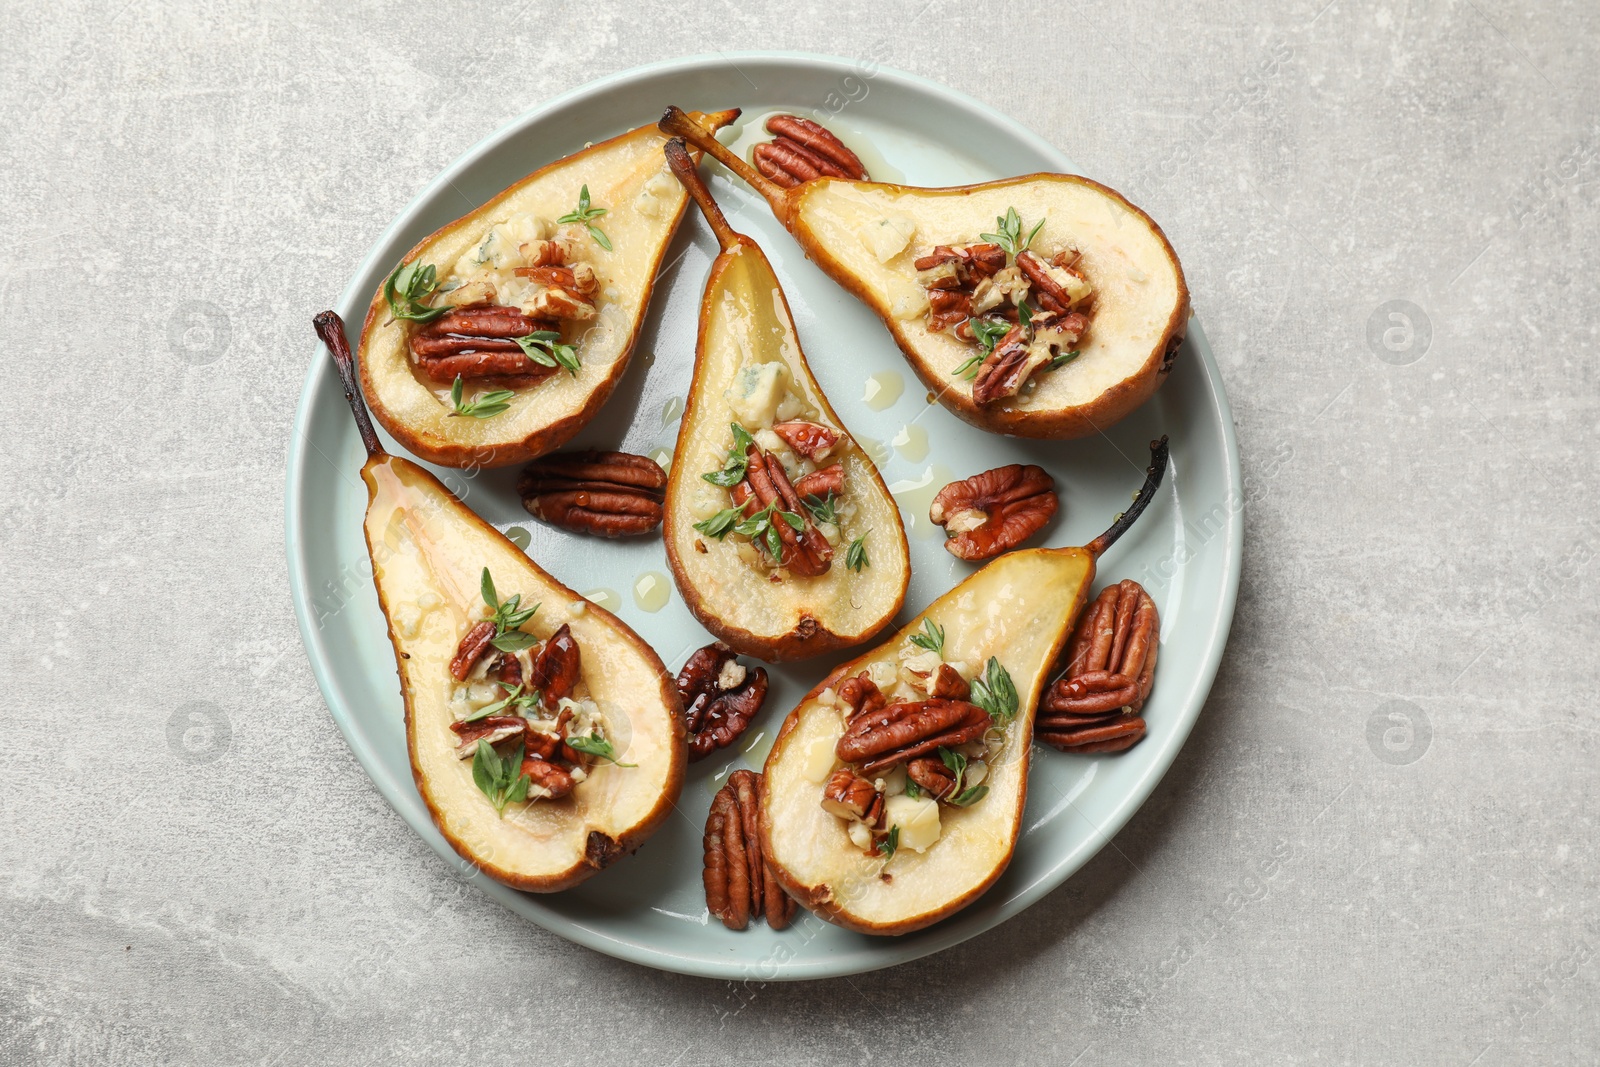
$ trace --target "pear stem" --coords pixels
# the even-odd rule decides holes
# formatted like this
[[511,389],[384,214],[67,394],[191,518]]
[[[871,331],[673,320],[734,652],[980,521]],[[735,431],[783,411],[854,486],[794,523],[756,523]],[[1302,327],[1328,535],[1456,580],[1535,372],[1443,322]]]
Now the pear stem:
[[329,310],[314,316],[314,329],[329,350],[338,370],[345,396],[354,415],[363,444],[370,458],[386,455],[375,431],[356,380],[354,359],[349,347],[344,323],[336,312]]
[[670,167],[677,178],[697,204],[716,235],[721,249],[725,252],[739,244],[740,236],[730,225],[705,183],[689,154],[682,138],[675,137],[667,142],[664,151]]
[[765,177],[719,141],[714,134],[701,126],[679,107],[674,105],[668,107],[658,125],[663,132],[683,139],[697,148],[709,154],[754,188],[776,209],[785,198],[787,191]]
[[1098,558],[1128,530],[1152,501],[1161,483],[1169,458],[1168,438],[1164,434],[1159,440],[1150,442],[1151,464],[1146,470],[1146,480],[1128,509],[1117,516],[1111,527],[1084,547],[1088,552]]

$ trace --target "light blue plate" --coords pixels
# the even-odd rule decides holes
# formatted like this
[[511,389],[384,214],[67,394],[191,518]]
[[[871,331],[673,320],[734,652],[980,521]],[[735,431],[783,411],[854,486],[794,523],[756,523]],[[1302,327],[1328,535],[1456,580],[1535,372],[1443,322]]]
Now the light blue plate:
[[[1154,399],[1102,437],[1074,442],[1024,442],[983,434],[929,403],[879,321],[805,259],[755,194],[708,162],[714,190],[736,227],[761,242],[786,289],[811,366],[850,430],[889,449],[882,473],[904,502],[914,572],[902,621],[971,572],[927,534],[927,493],[914,489],[1013,461],[1038,462],[1056,475],[1063,507],[1045,542],[1080,545],[1104,529],[1141,482],[1150,438],[1169,434],[1174,463],[1159,497],[1135,528],[1100,563],[1101,584],[1131,576],[1146,585],[1162,611],[1162,642],[1146,740],[1126,753],[1097,759],[1036,750],[1023,835],[1008,871],[981,900],[944,923],[902,938],[872,938],[837,929],[807,914],[784,933],[759,925],[735,934],[707,920],[701,884],[701,834],[711,795],[732,768],[760,768],[775,729],[801,695],[843,656],[775,668],[768,704],[737,755],[692,765],[675,817],[634,856],[571,891],[547,896],[525,895],[478,877],[483,892],[536,923],[590,948],[655,968],[731,979],[782,980],[851,974],[911,960],[980,934],[1039,900],[1094,856],[1148,796],[1187,736],[1213,681],[1231,623],[1239,579],[1243,494],[1231,417],[1218,372],[1198,323],[1192,323],[1172,377]],[[912,76],[848,60],[782,53],[742,53],[665,62],[603,79],[545,103],[476,146],[433,181],[378,239],[335,307],[354,327],[385,274],[416,241],[534,169],[583,146],[656,119],[669,102],[704,111],[739,105],[756,122],[775,109],[813,116],[860,145],[873,176],[937,187],[1035,171],[1073,171],[1071,161],[1034,134],[964,95]],[[294,602],[308,655],[335,722],[385,798],[443,858],[457,860],[432,824],[410,776],[394,662],[372,584],[361,529],[366,496],[358,475],[364,457],[330,360],[314,347],[287,465],[287,545]],[[618,392],[577,442],[643,453],[672,446],[691,370],[699,297],[716,245],[702,221],[691,212],[670,251],[635,358]],[[534,523],[519,506],[514,469],[476,474],[438,469],[446,483],[558,578],[582,592],[608,587],[621,595],[619,613],[677,670],[691,650],[711,640],[675,595],[653,614],[636,605],[633,590],[638,576],[669,572],[659,538],[618,544],[573,536]],[[868,378],[883,372],[888,393],[903,382],[899,398],[879,411],[864,401]]]

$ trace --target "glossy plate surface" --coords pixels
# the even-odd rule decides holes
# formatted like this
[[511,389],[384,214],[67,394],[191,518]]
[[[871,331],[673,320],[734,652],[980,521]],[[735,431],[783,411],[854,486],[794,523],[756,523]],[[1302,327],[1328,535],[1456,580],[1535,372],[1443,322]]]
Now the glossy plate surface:
[[[1057,519],[1033,544],[1078,545],[1100,533],[1140,484],[1149,439],[1168,433],[1174,461],[1159,497],[1136,527],[1101,560],[1099,586],[1128,576],[1145,583],[1162,612],[1162,642],[1154,692],[1145,710],[1151,735],[1128,753],[1096,758],[1036,750],[1023,834],[1009,869],[982,899],[953,918],[913,935],[887,940],[848,933],[805,914],[789,931],[729,932],[707,918],[700,879],[702,829],[712,795],[732,768],[760,768],[774,731],[801,695],[848,653],[773,669],[768,705],[741,743],[724,756],[692,765],[675,817],[638,854],[566,893],[536,897],[475,877],[482,891],[532,921],[583,945],[651,967],[728,979],[785,980],[856,973],[915,959],[981,933],[1035,903],[1092,857],[1144,802],[1186,738],[1211,686],[1232,620],[1239,577],[1243,495],[1232,422],[1219,374],[1198,322],[1192,322],[1173,375],[1152,401],[1101,437],[1071,442],[1025,442],[983,434],[931,404],[878,320],[809,263],[755,194],[708,161],[713,189],[736,227],[761,243],[784,285],[809,362],[848,428],[877,451],[885,479],[900,502],[911,545],[913,574],[902,621],[973,569],[946,554],[925,516],[932,493],[949,480],[1008,462],[1037,462],[1055,474],[1063,505]],[[1034,171],[1074,171],[1068,158],[1023,127],[959,93],[912,76],[839,59],[780,53],[739,53],[664,63],[619,74],[551,100],[479,144],[432,182],[378,240],[335,306],[353,327],[388,271],[417,240],[529,172],[578,148],[653,120],[669,102],[693,109],[744,107],[743,124],[722,136],[744,150],[774,110],[813,116],[858,148],[874,178],[928,185],[961,184]],[[327,353],[308,346],[310,363],[289,454],[286,494],[288,559],[294,602],[310,662],[339,729],[383,795],[419,835],[459,870],[464,866],[435,830],[411,780],[395,669],[362,540],[362,450]],[[535,523],[519,506],[513,469],[472,473],[438,469],[447,484],[560,580],[612,608],[656,648],[672,671],[709,638],[672,588],[660,538],[621,543],[575,537]],[[690,213],[668,255],[634,360],[615,396],[574,444],[648,453],[672,449],[690,375],[700,294],[717,245],[702,220]]]

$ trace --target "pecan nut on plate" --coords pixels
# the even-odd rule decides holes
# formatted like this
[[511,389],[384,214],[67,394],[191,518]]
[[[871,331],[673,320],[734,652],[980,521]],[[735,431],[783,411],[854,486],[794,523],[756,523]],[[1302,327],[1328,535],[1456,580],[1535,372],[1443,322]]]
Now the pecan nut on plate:
[[685,710],[691,761],[699,760],[733,743],[743,734],[763,704],[768,686],[767,673],[760,667],[750,669],[739,663],[733,650],[719,642],[704,647],[691,654],[675,681]]
[[647,457],[620,452],[584,451],[549,455],[530,463],[519,480],[518,491],[526,511],[542,521],[575,532],[610,537],[638,535],[650,532],[662,523],[667,475],[657,463]]
[[1017,546],[1048,523],[1059,507],[1051,476],[1037,465],[1008,464],[944,486],[932,501],[929,516],[932,523],[946,528],[946,548],[951,554],[968,561],[987,560]]
[[1126,580],[1107,587],[1084,613],[1066,649],[1067,673],[1047,690],[1036,718],[1035,737],[1062,750],[1087,753],[1122,751],[1137,743],[1146,734],[1146,724],[1140,713],[1151,690],[1159,643],[1159,618],[1153,599],[1137,582]]
[[829,177],[865,180],[868,176],[858,156],[829,131],[813,121],[790,115],[776,115],[767,121],[766,130],[775,136],[772,142],[756,146],[753,152],[754,164],[760,172],[773,182],[787,188],[817,177]]
[[703,839],[704,855],[703,880],[708,910],[730,930],[744,930],[753,916],[763,916],[774,930],[787,928],[797,910],[797,903],[784,892],[763,855],[758,828],[761,776],[749,770],[735,770],[713,800]]

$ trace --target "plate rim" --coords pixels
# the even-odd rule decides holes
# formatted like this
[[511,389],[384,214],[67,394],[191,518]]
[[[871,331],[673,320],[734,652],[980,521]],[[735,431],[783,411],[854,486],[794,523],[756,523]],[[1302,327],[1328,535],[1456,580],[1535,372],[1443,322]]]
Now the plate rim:
[[[1221,566],[1222,594],[1209,618],[1209,644],[1178,719],[1152,763],[1115,805],[1085,845],[1068,852],[992,912],[952,917],[912,939],[867,938],[869,950],[805,961],[769,962],[759,981],[813,980],[855,974],[908,962],[951,947],[1010,920],[1072,877],[1117,834],[1145,803],[1181,751],[1214,684],[1234,621],[1242,563],[1243,509],[1226,508],[1225,547]],[[303,647],[322,696],[354,757],[391,808],[436,852],[460,869],[463,862],[434,826],[409,775],[400,783],[378,761],[375,748],[342,697],[325,645],[314,626],[305,538],[300,536],[307,517],[297,493],[311,459],[310,414],[325,387],[338,388],[322,344],[313,346],[292,425],[286,462],[284,528],[291,597]],[[664,73],[737,67],[740,61],[789,63],[842,75],[862,75],[864,60],[800,51],[754,50],[702,54],[662,60],[608,74],[565,91],[525,110],[466,149],[417,192],[374,239],[334,305],[348,322],[370,299],[356,284],[373,269],[383,249],[421,206],[489,152],[561,108]],[[697,977],[751,980],[751,964],[735,957],[725,960],[685,957],[565,916],[528,914],[529,896],[474,872],[467,876],[484,894],[519,917],[585,947],[634,964]],[[1035,146],[1065,173],[1083,173],[1055,145],[1017,120],[963,92],[912,73],[873,62],[871,76],[928,95]],[[1188,339],[1204,370],[1202,407],[1210,408],[1220,429],[1226,460],[1223,483],[1229,500],[1242,499],[1242,476],[1236,431],[1221,374],[1197,316],[1191,311]]]

